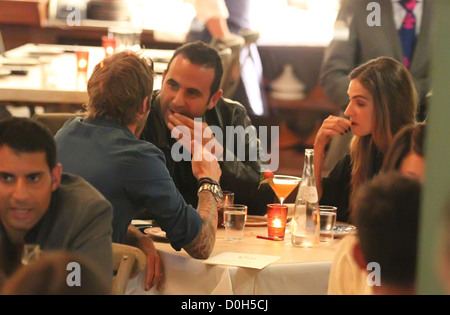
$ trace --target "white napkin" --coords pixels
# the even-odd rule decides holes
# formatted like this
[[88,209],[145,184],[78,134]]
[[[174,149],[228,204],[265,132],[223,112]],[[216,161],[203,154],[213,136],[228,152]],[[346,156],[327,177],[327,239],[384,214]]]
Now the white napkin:
[[223,252],[202,262],[205,264],[218,265],[225,265],[243,267],[257,269],[262,269],[268,265],[280,259],[282,257],[276,256],[244,253]]

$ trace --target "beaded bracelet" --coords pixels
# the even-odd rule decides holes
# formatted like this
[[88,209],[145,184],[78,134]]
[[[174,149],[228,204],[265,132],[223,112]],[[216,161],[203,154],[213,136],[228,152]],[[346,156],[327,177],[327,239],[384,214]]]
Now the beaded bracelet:
[[199,188],[202,184],[207,183],[209,183],[214,185],[218,185],[220,188],[220,184],[216,181],[213,179],[209,177],[202,177],[200,178],[199,178],[198,182],[198,186]]

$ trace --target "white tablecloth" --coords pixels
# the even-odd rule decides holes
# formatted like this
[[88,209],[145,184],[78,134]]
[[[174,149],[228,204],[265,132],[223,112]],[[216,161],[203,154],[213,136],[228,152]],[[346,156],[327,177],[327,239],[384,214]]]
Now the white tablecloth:
[[231,266],[203,264],[201,260],[192,259],[185,251],[177,252],[166,243],[155,243],[157,248],[164,263],[166,282],[165,289],[161,293],[154,289],[145,292],[142,283],[145,277],[144,273],[139,274],[135,279],[130,280],[127,289],[127,294],[153,294],[186,295],[284,295],[311,294],[318,295],[327,293],[329,270],[338,243],[337,239],[331,243],[320,243],[316,248],[308,249],[293,247],[290,243],[290,235],[287,236],[284,242],[257,239],[256,235],[266,234],[268,228],[264,227],[255,228],[246,228],[246,234],[243,242],[231,242],[224,239],[223,230],[219,229],[217,235],[216,245],[211,257],[223,252],[236,252],[280,256],[280,259],[261,270]]

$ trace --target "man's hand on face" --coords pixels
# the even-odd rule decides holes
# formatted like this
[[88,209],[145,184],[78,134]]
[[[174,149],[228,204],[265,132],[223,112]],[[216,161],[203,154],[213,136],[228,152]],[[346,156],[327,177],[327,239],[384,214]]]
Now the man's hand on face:
[[214,135],[209,126],[206,122],[200,122],[178,113],[170,114],[169,113],[167,126],[171,132],[178,127],[178,131],[176,139],[178,141],[192,154],[194,152],[193,143],[194,137],[197,141],[201,139],[203,148],[207,150],[212,154],[217,157],[221,157],[223,153],[223,146],[216,140]]

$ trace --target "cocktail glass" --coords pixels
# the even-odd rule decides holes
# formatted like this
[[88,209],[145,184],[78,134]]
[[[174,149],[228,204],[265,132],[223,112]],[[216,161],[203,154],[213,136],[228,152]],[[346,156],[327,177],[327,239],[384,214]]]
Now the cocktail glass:
[[300,177],[291,176],[283,175],[274,175],[273,179],[269,183],[274,192],[277,196],[282,205],[284,201],[289,195],[297,186],[300,183],[301,179]]

